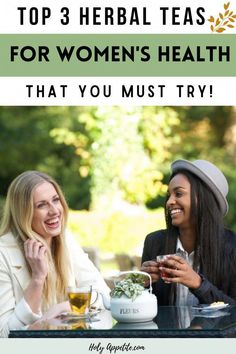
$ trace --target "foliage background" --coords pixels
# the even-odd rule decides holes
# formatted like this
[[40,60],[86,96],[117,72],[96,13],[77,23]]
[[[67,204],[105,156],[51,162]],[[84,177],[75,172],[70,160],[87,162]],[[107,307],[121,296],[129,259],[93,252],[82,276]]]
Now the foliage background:
[[230,209],[226,222],[229,227],[236,229],[235,207],[236,203],[236,158],[235,154],[236,136],[236,107],[152,107],[92,106],[90,107],[0,107],[0,199],[2,204],[11,181],[21,172],[31,169],[37,169],[52,175],[62,186],[71,209],[69,226],[79,237],[82,245],[94,245],[107,252],[127,252],[140,253],[144,238],[147,233],[164,226],[163,213],[163,205],[171,162],[178,158],[191,159],[208,159],[219,166],[228,178],[230,189],[228,197]]

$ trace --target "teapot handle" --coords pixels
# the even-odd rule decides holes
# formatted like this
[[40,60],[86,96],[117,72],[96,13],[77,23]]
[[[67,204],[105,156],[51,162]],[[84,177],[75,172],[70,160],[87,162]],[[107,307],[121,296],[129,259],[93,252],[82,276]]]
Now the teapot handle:
[[118,276],[120,276],[126,274],[133,274],[133,273],[137,274],[141,274],[149,277],[149,289],[148,289],[151,294],[152,292],[152,281],[151,277],[147,272],[139,271],[121,271],[123,272],[119,272]]

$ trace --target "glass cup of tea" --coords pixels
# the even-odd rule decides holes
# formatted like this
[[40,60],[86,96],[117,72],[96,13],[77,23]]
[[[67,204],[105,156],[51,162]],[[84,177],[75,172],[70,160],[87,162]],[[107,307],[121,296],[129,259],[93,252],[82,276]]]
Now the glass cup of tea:
[[[75,314],[83,316],[89,313],[90,306],[96,301],[98,296],[98,292],[96,290],[92,289],[92,286],[88,285],[90,286],[76,287],[68,287],[67,290],[68,297],[72,312]],[[92,293],[95,292],[96,294],[95,300],[91,303]]]
[[[167,265],[165,265],[165,261],[167,260],[169,256],[179,256],[185,258],[183,253],[178,252],[174,254],[160,255],[157,256],[156,259],[157,262],[160,267],[166,267],[167,269]],[[165,270],[160,270],[160,274],[161,278],[165,277],[169,277],[171,276],[164,271]],[[165,281],[165,283],[169,283],[171,282]]]

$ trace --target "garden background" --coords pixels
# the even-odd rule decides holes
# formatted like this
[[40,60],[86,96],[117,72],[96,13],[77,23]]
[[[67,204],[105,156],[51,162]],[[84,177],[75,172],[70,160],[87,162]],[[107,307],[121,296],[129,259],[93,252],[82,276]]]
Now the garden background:
[[193,160],[198,158],[210,160],[221,168],[229,181],[230,189],[228,197],[230,208],[225,224],[236,231],[236,156],[235,152],[236,142],[236,107],[204,107],[200,106],[156,107],[94,106],[88,107],[51,107],[0,107],[0,210],[4,201],[9,184],[18,174],[26,170],[36,169],[52,175],[62,187],[70,208],[69,227],[82,246],[98,248],[100,260],[99,267],[103,273],[117,267],[113,259],[113,255],[123,253],[133,256],[141,256],[143,242],[147,233],[165,226],[163,209],[170,165],[173,160],[180,158]]

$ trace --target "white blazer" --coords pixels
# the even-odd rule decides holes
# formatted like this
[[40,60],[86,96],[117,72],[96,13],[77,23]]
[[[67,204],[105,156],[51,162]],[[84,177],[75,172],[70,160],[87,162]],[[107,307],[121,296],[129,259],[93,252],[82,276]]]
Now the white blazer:
[[[9,331],[12,329],[16,329],[21,328],[34,322],[41,317],[41,314],[34,314],[24,298],[24,291],[27,287],[31,278],[26,263],[25,258],[16,241],[14,236],[10,233],[0,236],[0,337],[8,337]],[[67,240],[68,247],[73,269],[73,273],[70,278],[70,285],[74,285],[78,282],[81,286],[90,284],[100,292],[107,294],[109,294],[110,290],[103,279],[100,273],[90,260],[87,255],[69,234]]]

